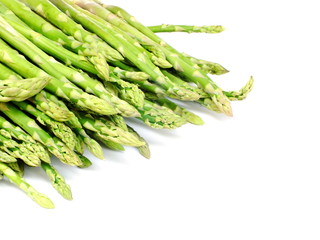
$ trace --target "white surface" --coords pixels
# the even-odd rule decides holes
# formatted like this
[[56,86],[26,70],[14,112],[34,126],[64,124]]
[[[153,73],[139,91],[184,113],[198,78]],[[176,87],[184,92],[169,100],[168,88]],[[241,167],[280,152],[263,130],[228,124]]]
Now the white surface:
[[1,226],[0,239],[57,239],[164,240],[190,239],[213,240],[230,240],[241,239],[250,240],[319,239],[320,210],[319,117],[319,60],[320,56],[319,17],[316,1],[255,1],[251,0],[237,1],[218,1],[200,0],[193,2],[165,0],[159,1],[130,0],[109,1],[123,7],[144,23],[150,25],[166,23],[204,25],[223,24],[227,31],[218,35],[160,34],[173,46],[192,55],[221,63],[232,72],[214,79],[225,90],[239,89],[253,75],[256,81],[254,89],[246,101],[233,103],[234,117],[228,118],[192,105],[192,109],[207,121],[205,126],[187,125],[175,131],[160,131],[147,129],[140,124],[135,124],[140,133],[150,142],[153,160],[145,160],[132,148],[123,153],[106,151],[106,160],[102,161],[92,158],[94,165],[88,169],[78,169],[57,165],[73,189],[74,200],[69,202],[61,198],[51,187],[39,170],[26,171],[26,179],[55,202],[56,210],[46,210],[39,207],[21,192],[4,181],[0,181]]

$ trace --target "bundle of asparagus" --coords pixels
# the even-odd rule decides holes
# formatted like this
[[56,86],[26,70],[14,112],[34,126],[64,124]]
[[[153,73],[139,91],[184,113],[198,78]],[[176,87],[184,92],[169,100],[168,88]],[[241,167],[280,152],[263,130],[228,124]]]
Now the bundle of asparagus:
[[0,177],[5,176],[24,191],[41,206],[48,208],[55,207],[50,199],[44,195],[39,193],[23,179],[24,165],[42,168],[60,194],[67,199],[73,199],[70,188],[51,162],[50,155],[54,155],[64,163],[72,166],[87,167],[93,163],[83,155],[85,146],[98,158],[104,159],[102,145],[110,149],[123,151],[125,146],[135,146],[144,157],[151,158],[148,143],[130,126],[125,122],[126,118],[136,118],[153,128],[164,128],[173,129],[188,123],[202,125],[203,119],[176,103],[180,101],[191,101],[217,112],[232,116],[230,101],[243,100],[251,90],[253,83],[253,78],[239,91],[224,91],[210,79],[209,74],[219,75],[229,72],[219,64],[195,58],[176,50],[154,33],[160,32],[219,33],[225,29],[221,26],[207,26],[163,25],[148,27],[140,23],[122,8],[90,0],[0,0],[0,149]]

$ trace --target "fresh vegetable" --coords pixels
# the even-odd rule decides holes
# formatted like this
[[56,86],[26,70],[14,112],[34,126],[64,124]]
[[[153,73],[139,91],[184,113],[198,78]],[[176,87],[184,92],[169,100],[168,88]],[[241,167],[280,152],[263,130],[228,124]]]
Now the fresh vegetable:
[[38,192],[22,178],[27,165],[34,168],[40,167],[48,177],[51,184],[65,199],[73,199],[70,187],[51,161],[51,154],[67,165],[82,168],[90,167],[95,162],[85,156],[85,147],[97,158],[104,159],[103,146],[115,151],[125,151],[127,147],[135,147],[142,156],[149,159],[151,155],[150,147],[146,139],[131,126],[127,125],[128,118],[136,118],[149,127],[160,129],[174,129],[189,123],[200,125],[204,124],[202,118],[188,110],[188,102],[194,102],[200,106],[232,117],[231,102],[246,99],[253,86],[253,77],[239,91],[224,91],[209,77],[228,73],[227,69],[218,63],[197,58],[178,51],[155,33],[162,32],[217,33],[224,31],[224,26],[197,26],[165,24],[147,27],[122,8],[91,0],[0,0],[0,179],[8,179],[24,191],[43,208],[54,208],[50,199]]

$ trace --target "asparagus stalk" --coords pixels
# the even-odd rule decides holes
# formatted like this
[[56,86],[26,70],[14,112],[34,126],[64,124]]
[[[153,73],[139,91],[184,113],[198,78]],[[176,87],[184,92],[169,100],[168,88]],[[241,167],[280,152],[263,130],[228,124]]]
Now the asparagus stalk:
[[[0,35],[2,31],[5,35],[6,39],[10,40],[16,47],[31,58],[37,56],[37,58],[33,61],[49,74],[56,78],[60,78],[67,77],[71,81],[86,91],[86,92],[94,94],[104,100],[110,104],[105,104],[105,109],[109,109],[109,113],[105,112],[107,114],[114,114],[120,111],[126,116],[130,117],[139,115],[135,108],[131,106],[127,103],[110,94],[103,86],[99,81],[91,78],[87,75],[79,72],[60,63],[52,59],[33,44],[26,39],[13,29],[10,29],[10,25],[3,23],[10,31],[6,30],[0,28]],[[15,39],[21,39],[19,40],[25,44],[15,44]],[[36,59],[42,58],[41,64]],[[34,52],[29,52],[31,48]],[[0,23],[1,26],[1,20]]]
[[46,196],[42,194],[37,191],[21,177],[7,165],[1,161],[0,162],[0,172],[2,172],[8,179],[22,190],[32,199],[41,206],[45,208],[54,208],[54,205],[50,199]]
[[238,91],[233,91],[225,92],[225,95],[232,101],[240,101],[245,99],[251,91],[253,87],[254,81],[253,77],[250,77],[249,81],[247,82],[245,86]]
[[57,138],[50,135],[37,124],[34,119],[31,118],[15,107],[11,104],[7,103],[0,103],[0,109],[5,115],[22,128],[27,132],[37,141],[45,145],[47,149],[64,163],[69,165],[76,166],[81,165],[81,162],[76,154],[70,149],[61,141]]
[[10,18],[13,20],[22,25],[26,24],[36,31],[40,33],[48,38],[53,40],[66,47],[67,48],[72,50],[80,54],[87,55],[94,55],[94,51],[87,45],[65,34],[59,29],[55,27],[40,16],[33,12],[31,9],[21,2],[17,0],[1,0],[1,13],[8,13],[7,10],[9,9],[19,18]]
[[14,171],[21,177],[25,176],[24,175],[24,171],[25,167],[24,169],[25,164],[24,162],[18,159],[17,160],[16,162],[6,163],[8,167],[9,167]]
[[29,150],[22,144],[18,144],[15,140],[9,139],[5,137],[0,135],[0,149],[4,151],[13,157],[18,158],[24,161],[27,165],[32,166],[34,167],[39,166],[41,161],[37,155]]
[[72,36],[79,41],[89,43],[89,47],[102,51],[105,57],[109,57],[109,59],[111,55],[113,59],[122,60],[121,55],[114,49],[100,39],[95,35],[85,30],[81,25],[77,24],[70,18],[49,1],[45,0],[20,0],[29,6],[29,7],[40,15],[48,20],[53,24],[58,27],[64,32],[69,35]]
[[161,128],[174,129],[179,127],[185,124],[186,120],[179,116],[175,114],[172,110],[165,107],[163,107],[152,102],[147,100],[144,101],[144,105],[143,107],[138,109],[141,115],[142,116],[138,118],[144,122],[144,123],[153,128]]
[[138,137],[140,140],[141,141],[145,143],[143,146],[137,147],[138,150],[141,155],[146,158],[149,159],[151,158],[151,154],[150,150],[149,145],[145,139],[139,135],[137,131],[135,131],[132,127],[128,126],[128,128],[129,132],[130,132]]
[[[56,96],[47,92],[45,92],[45,99],[49,101],[51,103],[56,104],[61,111],[65,111],[70,117],[67,118],[69,119],[64,120],[69,127],[74,128],[81,128],[81,125],[78,120],[74,113],[67,107],[66,103],[57,98]],[[59,121],[61,120],[56,120]],[[48,116],[50,116],[49,114]]]
[[41,165],[41,167],[45,172],[51,181],[52,186],[58,191],[61,196],[68,200],[72,200],[72,194],[70,186],[66,183],[64,178],[60,175],[54,167],[50,164],[42,162]]
[[191,112],[175,103],[166,98],[162,97],[162,98],[150,93],[147,94],[147,99],[160,105],[161,106],[166,107],[170,109],[176,114],[180,116],[186,120],[188,122],[197,125],[203,125],[204,123],[204,121],[197,115]]
[[[37,109],[44,113],[48,116],[57,121],[64,122],[71,120],[74,116],[74,114],[67,109],[63,108],[60,106],[55,102],[49,99],[52,98],[56,98],[55,96],[50,93],[46,91],[41,91],[41,92],[33,97],[28,99],[30,102],[34,104]],[[61,100],[57,99],[58,102],[61,102]]]
[[[58,96],[72,102],[72,103],[77,105],[79,108],[86,109],[90,111],[94,111],[102,115],[106,114],[106,115],[110,114],[110,107],[106,105],[105,101],[97,97],[84,92],[69,81],[65,78],[61,77],[60,79],[54,78],[52,77],[50,81],[46,86],[45,89]],[[2,62],[21,75],[25,77],[36,77],[47,76],[49,75],[29,62],[23,57],[13,50],[8,46],[0,39],[0,62]],[[42,60],[40,56],[31,51],[30,53],[33,57],[35,61],[42,62]],[[15,44],[20,44],[22,48],[27,51],[28,49],[23,42],[14,41]]]
[[4,80],[0,80],[0,102],[17,101],[22,101],[27,99],[35,95],[41,91],[47,84],[51,79],[51,77],[47,76],[44,76],[40,77],[30,78],[19,80],[10,79]]
[[79,136],[75,134],[77,133],[73,132],[74,137],[76,141],[75,148],[74,146],[74,151],[80,154],[84,154],[85,148],[85,144],[83,140],[80,136]]
[[189,100],[198,98],[198,95],[191,93],[184,89],[182,89],[178,86],[175,85],[160,72],[160,71],[142,51],[131,43],[128,38],[118,32],[112,28],[110,24],[107,24],[103,27],[95,21],[87,17],[87,15],[81,12],[75,8],[64,1],[54,0],[53,2],[61,9],[68,12],[71,17],[75,19],[84,26],[89,29],[111,45],[113,47],[118,50],[121,54],[134,64],[141,70],[149,74],[151,79],[159,84],[165,88],[170,93],[174,95],[178,98]]
[[168,61],[172,64],[175,69],[190,80],[195,83],[211,96],[212,102],[216,104],[218,109],[222,112],[229,116],[232,116],[232,111],[231,106],[229,101],[220,88],[199,68],[199,69],[193,67],[194,64],[186,58],[179,52],[165,42],[155,34],[148,28],[140,23],[132,16],[124,10],[118,7],[110,5],[102,5],[106,8],[121,18],[122,18],[129,24],[134,27],[141,32],[147,37],[156,43],[162,46],[162,50],[166,56]]
[[[52,94],[49,93],[44,90],[43,90],[39,92],[39,93],[32,97],[28,99],[31,102],[36,106],[36,108],[55,120],[60,121],[67,121],[71,119],[74,114],[67,109],[64,109],[59,106],[54,102],[49,99],[52,98]],[[22,77],[18,74],[7,67],[0,63],[0,79],[22,79]],[[59,101],[58,99],[55,100]]]
[[229,72],[228,70],[221,65],[220,64],[209,61],[196,58],[184,53],[181,54],[188,59],[193,63],[194,63],[197,68],[199,68],[205,72],[209,74],[217,75],[221,75]]
[[77,153],[78,156],[82,163],[82,164],[77,167],[82,168],[87,168],[91,166],[92,164],[92,163],[88,158],[81,154],[79,154]]
[[10,122],[8,121],[4,118],[0,116],[0,133],[8,138],[16,139],[17,140],[23,143],[26,148],[31,151],[35,153],[38,157],[40,159],[45,162],[50,163],[50,157],[47,152],[41,144],[37,142],[29,135],[19,127],[14,125]]
[[141,82],[139,81],[144,81],[148,80],[149,76],[149,75],[143,72],[131,71],[127,71],[118,67],[110,67],[111,72],[113,73],[119,78],[126,80],[130,80],[136,82],[136,81]]
[[10,163],[18,161],[17,160],[17,159],[10,155],[5,152],[6,151],[0,150],[0,162],[6,163]]
[[98,158],[100,159],[104,159],[103,149],[102,148],[99,143],[89,136],[85,130],[81,128],[74,128],[76,129],[72,129],[76,132],[77,136],[79,136],[84,143],[92,154]]
[[[152,45],[152,46],[147,43],[143,42],[139,42],[128,36],[126,32],[116,28],[112,29],[116,31],[120,34],[121,34],[124,39],[136,47],[141,51],[156,65],[162,68],[171,68],[172,66],[166,59],[165,55],[164,55],[159,47]],[[106,24],[108,25],[109,23],[105,21],[97,15],[83,9],[74,4],[73,5],[74,1],[63,1],[51,0],[59,7],[60,5],[60,8],[65,9],[66,5],[65,3],[67,2],[73,6],[76,10],[82,13],[88,17],[89,19],[102,28],[104,28]],[[65,13],[69,13],[71,11],[69,11]],[[110,24],[109,27],[111,27]]]
[[107,140],[106,137],[101,134],[97,132],[90,131],[90,135],[95,139],[100,142],[106,147],[109,149],[117,151],[125,151],[125,150],[124,146],[119,143],[114,142],[110,140]]
[[[68,67],[56,61],[42,51],[16,31],[0,16],[0,36],[5,39],[31,59],[44,70],[49,74],[54,77],[58,79],[64,78],[65,76],[70,80],[90,93],[93,93],[101,97],[106,97],[103,100],[110,100],[106,96],[105,92],[103,92],[103,88],[102,84],[98,81],[92,79],[83,74],[80,73],[75,70]],[[114,114],[118,112],[109,104],[104,104],[105,112],[107,114]]]
[[76,139],[72,130],[68,126],[63,123],[54,120],[49,117],[26,102],[15,102],[14,104],[16,105],[22,110],[29,113],[31,115],[35,117],[40,124],[47,127],[50,131],[52,133],[57,137],[63,142],[67,145],[66,146],[73,150],[75,147],[76,143]]
[[100,134],[104,136],[106,140],[110,140],[115,142],[121,144],[129,146],[140,146],[144,144],[143,142],[142,142],[133,135],[130,133],[120,128],[107,123],[106,121],[102,121],[101,119],[98,120],[87,114],[78,113],[77,116],[83,127],[91,131],[100,133]]
[[182,25],[162,24],[163,25],[148,26],[148,27],[151,31],[155,33],[166,32],[177,32],[196,33],[219,33],[223,31],[224,31],[224,27],[220,25],[200,26]]

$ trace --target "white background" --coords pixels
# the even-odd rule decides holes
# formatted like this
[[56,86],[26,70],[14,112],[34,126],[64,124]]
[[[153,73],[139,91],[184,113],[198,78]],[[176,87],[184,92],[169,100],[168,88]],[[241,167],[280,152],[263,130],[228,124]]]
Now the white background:
[[319,161],[320,127],[319,109],[320,53],[320,18],[316,0],[295,1],[277,0],[262,1],[246,0],[151,1],[139,0],[132,1],[119,0],[107,2],[121,6],[134,15],[142,22],[148,25],[167,23],[203,25],[220,24],[226,26],[226,32],[214,35],[173,33],[160,35],[179,50],[201,58],[219,62],[231,71],[227,75],[213,78],[224,90],[235,90],[241,88],[252,74],[255,79],[254,90],[244,102],[233,102],[234,117],[230,118],[210,112],[196,105],[189,105],[191,109],[205,120],[205,126],[186,125],[174,131],[152,130],[138,123],[134,125],[149,142],[152,152],[152,160],[145,160],[132,148],[123,153],[105,150],[106,160],[102,161],[91,157],[94,164],[90,169],[77,169],[57,164],[59,169],[73,189],[74,201],[63,200],[52,188],[40,169],[26,169],[26,178],[33,186],[50,197],[57,207],[53,210],[42,209],[15,187],[5,181],[0,181],[0,194],[1,222],[0,239],[56,239],[165,240],[189,239],[194,240],[229,240],[242,239],[249,240],[320,239],[320,165]]

